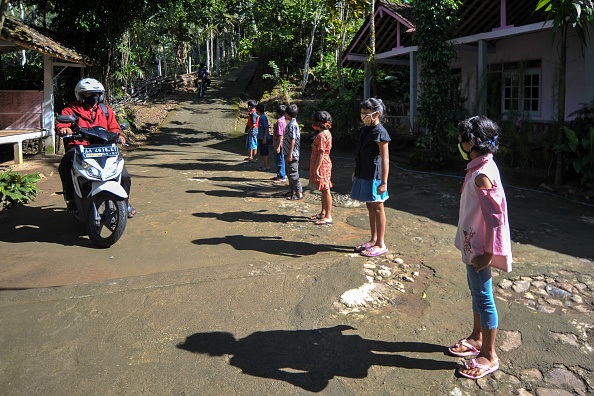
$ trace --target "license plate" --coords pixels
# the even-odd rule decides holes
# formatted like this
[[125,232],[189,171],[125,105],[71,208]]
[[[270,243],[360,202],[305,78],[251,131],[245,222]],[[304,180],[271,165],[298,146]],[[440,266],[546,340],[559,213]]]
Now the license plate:
[[102,146],[100,147],[85,147],[81,152],[83,158],[109,157],[114,157],[118,155],[118,148],[114,146]]

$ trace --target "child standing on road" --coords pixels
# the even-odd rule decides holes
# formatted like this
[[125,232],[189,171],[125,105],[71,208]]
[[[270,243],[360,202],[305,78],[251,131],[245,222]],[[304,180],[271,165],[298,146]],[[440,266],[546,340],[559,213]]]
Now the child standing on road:
[[467,280],[471,292],[473,316],[473,331],[469,337],[461,340],[448,350],[455,356],[474,356],[459,372],[461,376],[473,379],[481,378],[499,369],[499,361],[495,351],[495,339],[498,326],[498,317],[493,295],[491,272],[491,266],[507,272],[511,271],[512,256],[506,199],[500,178],[499,170],[493,159],[493,155],[499,148],[499,127],[485,116],[478,116],[462,121],[459,125],[458,147],[464,159],[469,162],[461,194],[458,228],[454,244],[462,252],[462,261],[466,264]]
[[256,107],[256,111],[259,117],[257,130],[258,132],[257,136],[258,146],[260,151],[260,155],[263,159],[264,163],[265,164],[261,167],[257,169],[261,171],[266,171],[270,170],[269,163],[269,153],[270,131],[269,123],[266,115],[265,114],[265,108],[264,104],[260,103]]
[[273,127],[273,147],[275,151],[276,177],[272,178],[275,184],[284,184],[286,180],[284,157],[282,150],[282,146],[284,131],[286,127],[285,113],[286,107],[285,105],[278,105],[276,109],[276,116],[277,120]]
[[246,147],[248,150],[248,157],[244,159],[250,162],[256,162],[255,158],[257,150],[257,138],[258,116],[256,112],[256,102],[253,100],[248,100],[247,104],[249,113],[248,118],[246,125],[245,132],[247,134],[246,139]]
[[326,111],[319,111],[313,114],[313,128],[319,132],[315,137],[312,146],[310,165],[310,181],[322,194],[322,208],[320,213],[315,215],[310,218],[312,220],[318,220],[314,223],[317,225],[332,224],[332,218],[331,214],[332,204],[332,198],[330,190],[332,186],[331,179],[332,162],[329,155],[332,147],[332,136],[330,132],[332,121],[331,115]]
[[360,103],[362,121],[365,125],[359,129],[358,147],[355,160],[356,166],[353,175],[353,183],[350,198],[366,203],[369,216],[371,236],[370,241],[356,247],[355,250],[363,256],[374,257],[387,253],[388,249],[384,241],[386,222],[384,203],[388,198],[387,185],[389,169],[389,157],[388,144],[391,139],[388,133],[381,123],[385,115],[385,107],[381,99],[371,98]]
[[287,200],[299,200],[303,199],[303,194],[298,171],[300,147],[300,132],[296,118],[298,114],[298,109],[297,105],[293,104],[286,107],[285,113],[285,117],[287,124],[284,135],[283,142],[283,152],[285,159],[285,168],[289,181],[290,191],[287,195]]

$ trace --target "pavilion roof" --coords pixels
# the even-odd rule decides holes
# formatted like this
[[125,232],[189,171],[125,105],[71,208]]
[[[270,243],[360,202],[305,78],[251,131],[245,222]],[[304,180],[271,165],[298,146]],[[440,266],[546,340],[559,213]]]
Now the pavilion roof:
[[51,31],[42,28],[29,25],[19,19],[6,15],[3,27],[0,33],[0,53],[11,52],[16,50],[27,49],[33,50],[62,60],[80,64],[91,65],[96,63],[93,59],[77,50],[72,46],[65,43],[57,39]]

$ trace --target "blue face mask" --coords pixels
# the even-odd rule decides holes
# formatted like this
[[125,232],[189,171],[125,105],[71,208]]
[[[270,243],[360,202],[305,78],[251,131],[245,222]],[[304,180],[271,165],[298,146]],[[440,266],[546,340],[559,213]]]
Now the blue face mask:
[[458,145],[459,150],[464,160],[468,161],[472,158],[470,158],[470,154],[472,150],[472,147],[470,151],[466,151],[462,146],[462,142],[459,142]]

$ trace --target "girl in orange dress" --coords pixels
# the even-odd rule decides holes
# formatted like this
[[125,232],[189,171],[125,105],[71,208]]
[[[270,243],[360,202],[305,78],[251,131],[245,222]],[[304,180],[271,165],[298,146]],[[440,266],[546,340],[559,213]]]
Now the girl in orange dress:
[[313,128],[320,133],[315,136],[312,148],[310,170],[310,181],[322,194],[322,208],[320,213],[315,215],[309,219],[316,220],[315,224],[318,225],[332,224],[331,207],[332,209],[332,198],[330,190],[332,186],[331,179],[331,175],[332,163],[329,156],[332,145],[332,136],[330,132],[332,121],[331,115],[326,111],[319,111],[313,114]]

